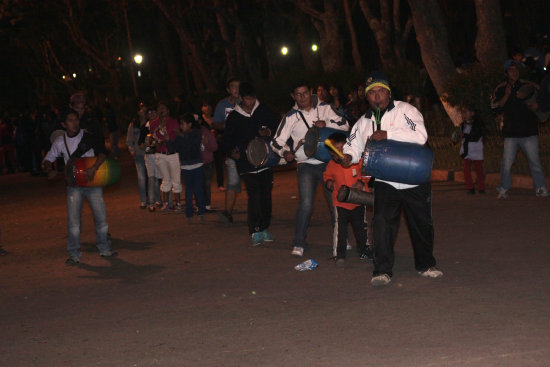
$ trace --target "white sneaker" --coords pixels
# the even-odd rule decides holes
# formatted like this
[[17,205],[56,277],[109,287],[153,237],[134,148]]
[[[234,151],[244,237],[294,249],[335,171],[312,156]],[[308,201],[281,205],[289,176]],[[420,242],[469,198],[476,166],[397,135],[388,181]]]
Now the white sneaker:
[[443,276],[443,272],[438,269],[434,267],[431,267],[423,271],[420,271],[418,272],[421,276],[429,278],[438,278]]
[[536,196],[539,197],[547,197],[549,196],[548,189],[547,191],[546,187],[541,187],[536,190]]
[[303,247],[299,247],[295,246],[292,251],[291,254],[293,256],[298,257],[302,257],[303,255],[304,250]]
[[499,187],[496,188],[498,194],[497,197],[497,199],[507,199],[508,195],[507,194],[508,189],[507,191],[506,189]]
[[391,279],[389,275],[387,274],[380,274],[376,276],[373,276],[371,280],[371,284],[374,286],[381,286],[389,284],[391,281]]

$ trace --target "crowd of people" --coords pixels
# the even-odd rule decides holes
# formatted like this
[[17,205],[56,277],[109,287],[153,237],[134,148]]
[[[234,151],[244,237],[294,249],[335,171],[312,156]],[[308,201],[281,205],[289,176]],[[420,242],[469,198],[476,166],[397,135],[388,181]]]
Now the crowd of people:
[[[183,212],[189,222],[204,220],[204,214],[215,212],[211,200],[212,181],[215,173],[217,189],[225,193],[223,205],[218,211],[218,219],[223,223],[233,224],[233,210],[243,182],[247,193],[247,226],[252,245],[257,246],[276,240],[269,230],[272,212],[273,166],[295,162],[299,195],[293,239],[290,247],[292,256],[301,257],[308,251],[307,232],[318,185],[324,189],[333,226],[332,246],[335,263],[339,267],[345,266],[346,253],[351,249],[347,226],[351,224],[359,257],[373,262],[372,286],[388,285],[393,277],[394,245],[402,211],[406,217],[414,254],[414,268],[422,277],[439,278],[444,273],[436,267],[432,213],[432,195],[430,182],[413,183],[368,176],[363,172],[363,155],[370,143],[390,141],[426,145],[428,137],[422,114],[414,105],[394,99],[389,78],[383,71],[373,71],[365,82],[352,87],[346,99],[342,98],[341,88],[336,85],[319,84],[315,87],[306,81],[296,81],[289,92],[295,104],[280,118],[260,99],[253,84],[235,79],[227,80],[227,95],[214,108],[205,101],[199,114],[190,111],[174,117],[166,103],[152,105],[140,104],[127,132],[126,145],[136,164],[139,208],[152,212]],[[117,120],[106,104],[103,121],[87,107],[84,94],[78,93],[70,98],[70,106],[58,119],[53,111],[23,114],[17,121],[1,120],[0,128],[2,169],[7,172],[22,168],[34,174],[53,176],[63,166],[80,157],[95,157],[94,164],[85,171],[90,180],[108,155],[103,126]],[[506,198],[511,187],[510,169],[519,147],[526,153],[533,177],[535,194],[540,197],[549,196],[538,152],[537,112],[549,111],[545,96],[550,95],[548,77],[539,85],[519,79],[521,64],[512,58],[504,63],[505,81],[495,88],[493,107],[501,115],[504,144],[500,184],[497,188],[498,198]],[[80,216],[84,197],[89,201],[96,226],[97,246],[101,257],[116,256],[111,247],[102,188],[67,186],[68,228],[67,248],[69,255],[66,264],[77,265],[80,261]],[[476,194],[470,166],[475,165],[478,194],[485,193],[483,165],[483,126],[471,106],[461,106],[463,121],[453,138],[461,143],[460,154],[463,159],[467,193]],[[373,240],[369,241],[367,203],[342,201],[337,194],[343,185],[361,192],[374,192],[372,223]],[[309,152],[310,144],[305,137],[314,129],[327,133],[328,160]],[[265,149],[265,158],[259,163],[251,161],[249,145],[253,141]],[[118,129],[109,128],[112,158],[118,159]],[[537,88],[539,98],[532,98],[527,87]],[[22,144],[27,150],[20,153]]]

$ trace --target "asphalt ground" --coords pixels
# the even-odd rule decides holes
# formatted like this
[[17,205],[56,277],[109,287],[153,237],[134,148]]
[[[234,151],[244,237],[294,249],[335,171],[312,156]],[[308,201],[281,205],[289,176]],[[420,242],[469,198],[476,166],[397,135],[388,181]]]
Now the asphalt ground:
[[[208,214],[204,223],[187,223],[184,215],[152,213],[139,209],[134,169],[127,153],[123,151],[121,183],[105,189],[107,212],[116,258],[104,259],[97,254],[92,218],[88,206],[84,208],[82,223],[83,258],[80,267],[65,266],[66,217],[64,184],[61,178],[52,181],[23,174],[0,176],[0,222],[3,247],[11,253],[0,258],[0,366],[420,366],[550,366],[550,198],[536,198],[531,188],[514,187],[507,200],[497,200],[493,185],[485,195],[467,195],[462,182],[433,182],[433,214],[435,225],[435,255],[444,278],[427,280],[415,274],[409,236],[403,218],[395,246],[397,256],[391,285],[375,288],[370,285],[372,265],[362,261],[350,250],[345,268],[337,268],[330,258],[331,225],[327,205],[319,190],[308,234],[309,247],[302,260],[290,256],[298,194],[295,170],[276,172],[271,230],[276,241],[264,247],[251,247],[246,224],[246,192],[238,196],[234,225],[221,225],[216,214]],[[314,271],[298,272],[293,266],[311,257],[320,264]],[[224,193],[213,190],[213,205],[221,209]]]

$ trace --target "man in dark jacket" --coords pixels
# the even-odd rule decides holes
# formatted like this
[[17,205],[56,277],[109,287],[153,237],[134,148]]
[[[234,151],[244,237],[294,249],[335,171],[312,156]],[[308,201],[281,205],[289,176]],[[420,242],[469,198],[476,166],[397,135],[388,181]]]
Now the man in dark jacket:
[[246,153],[248,144],[256,137],[266,137],[266,147],[268,143],[267,137],[271,136],[271,132],[277,128],[277,120],[273,113],[264,105],[258,101],[255,89],[250,83],[244,82],[239,86],[242,100],[227,117],[225,130],[221,140],[221,145],[228,156],[235,160],[238,172],[245,184],[248,196],[248,224],[253,246],[257,246],[265,242],[273,241],[273,237],[267,230],[270,224],[272,208],[271,194],[273,186],[273,169],[262,165],[254,166],[248,161]]
[[503,115],[502,132],[504,139],[504,149],[502,162],[500,183],[497,189],[499,199],[506,199],[508,192],[512,185],[511,178],[511,168],[515,160],[518,149],[522,149],[528,160],[536,196],[545,197],[549,195],[546,185],[545,178],[539,155],[538,128],[538,120],[533,110],[537,108],[528,104],[522,97],[521,89],[530,85],[529,81],[519,79],[520,74],[519,65],[513,60],[507,60],[504,65],[504,71],[508,79],[497,86],[494,93],[493,107]]

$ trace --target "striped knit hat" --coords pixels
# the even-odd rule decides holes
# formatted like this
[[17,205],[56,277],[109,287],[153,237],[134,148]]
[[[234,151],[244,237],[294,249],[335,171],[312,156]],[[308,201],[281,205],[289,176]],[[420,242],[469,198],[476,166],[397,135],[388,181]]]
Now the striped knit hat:
[[387,75],[383,72],[378,70],[371,72],[366,82],[366,86],[365,93],[368,93],[372,88],[377,87],[382,87],[386,89],[391,92],[391,90]]

